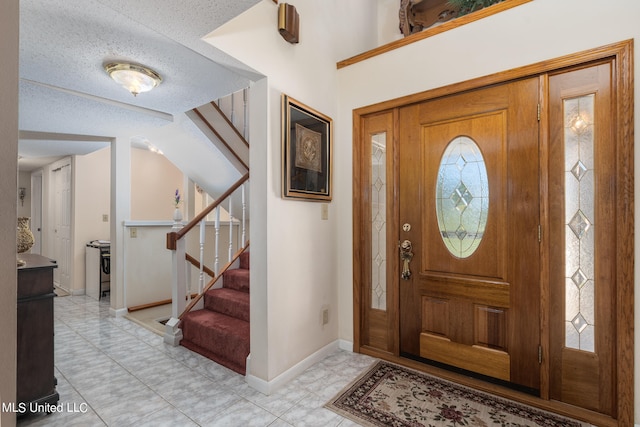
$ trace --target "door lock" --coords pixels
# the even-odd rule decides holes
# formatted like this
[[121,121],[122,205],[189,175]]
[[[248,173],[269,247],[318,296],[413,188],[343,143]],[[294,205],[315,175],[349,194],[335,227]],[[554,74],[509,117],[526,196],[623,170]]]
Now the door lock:
[[401,275],[402,280],[409,280],[411,275],[411,270],[410,272],[409,264],[413,256],[412,248],[412,244],[410,240],[405,240],[399,245],[400,251],[400,257],[403,262],[403,265]]
[[402,227],[403,231],[408,232],[411,230],[411,225],[409,223],[405,223]]

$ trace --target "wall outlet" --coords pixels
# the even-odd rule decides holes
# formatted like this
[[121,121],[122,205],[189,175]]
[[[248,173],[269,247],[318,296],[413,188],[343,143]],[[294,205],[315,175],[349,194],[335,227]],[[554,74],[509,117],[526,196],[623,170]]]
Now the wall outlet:
[[328,308],[324,308],[322,311],[322,324],[325,325],[329,323],[329,310]]
[[130,230],[130,237],[133,238],[137,238],[137,229],[136,227],[132,227],[128,230]]
[[102,216],[102,220],[103,222],[107,222],[109,221],[109,217],[108,214],[103,214]]

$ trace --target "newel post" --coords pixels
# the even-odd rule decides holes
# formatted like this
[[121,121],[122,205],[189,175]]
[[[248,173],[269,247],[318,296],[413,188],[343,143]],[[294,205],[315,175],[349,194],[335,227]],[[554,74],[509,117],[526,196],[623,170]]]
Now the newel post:
[[179,239],[175,225],[171,232],[167,234],[167,249],[172,250],[172,312],[171,317],[165,326],[164,342],[174,346],[178,346],[182,337],[182,332],[179,326],[179,317],[186,307],[186,264],[185,260],[186,256],[186,239]]

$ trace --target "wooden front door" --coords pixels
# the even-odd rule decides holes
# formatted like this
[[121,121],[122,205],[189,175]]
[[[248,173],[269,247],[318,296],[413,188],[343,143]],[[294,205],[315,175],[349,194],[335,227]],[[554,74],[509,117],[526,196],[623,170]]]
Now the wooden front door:
[[400,354],[457,368],[510,383],[535,393],[540,389],[540,255],[539,232],[540,222],[538,98],[539,94],[539,78],[523,80],[428,101],[399,108],[399,204],[400,242],[411,242],[411,246],[401,250],[399,294],[400,298]]
[[[633,42],[628,41],[354,110],[354,350],[420,369],[476,388],[480,383],[467,372],[503,381],[540,397],[536,398],[501,387],[482,385],[501,395],[601,426],[625,426],[633,424],[633,303],[634,299]],[[464,370],[462,375],[433,368],[431,363]]]

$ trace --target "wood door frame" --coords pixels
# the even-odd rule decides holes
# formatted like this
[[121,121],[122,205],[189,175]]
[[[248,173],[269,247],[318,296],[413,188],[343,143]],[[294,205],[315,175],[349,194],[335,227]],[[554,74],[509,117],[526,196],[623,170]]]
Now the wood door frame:
[[[599,426],[619,426],[634,425],[634,376],[627,373],[634,372],[634,157],[633,39],[621,42],[450,85],[360,108],[353,111],[353,260],[354,270],[353,293],[354,351],[392,361],[476,388],[560,414],[588,421]],[[615,88],[614,137],[617,144],[616,192],[617,256],[616,273],[618,280],[616,328],[618,333],[616,344],[617,392],[616,419],[549,399],[546,391],[539,398],[423,364],[399,356],[398,305],[388,304],[387,309],[390,323],[396,327],[392,352],[378,350],[362,343],[363,310],[366,305],[362,298],[364,273],[359,244],[369,238],[364,232],[363,222],[365,197],[361,185],[361,175],[367,172],[361,148],[363,137],[364,120],[370,115],[385,112],[393,112],[400,107],[445,96],[528,77],[540,76],[541,98],[545,102],[546,74],[584,65],[605,60],[612,60]],[[541,340],[543,344],[541,375],[541,389],[548,390],[549,378],[549,260],[546,239],[541,247]],[[541,102],[540,150],[541,174],[540,194],[548,194],[547,174],[549,134],[548,123],[548,106]],[[546,198],[542,196],[540,204],[543,230],[548,228],[549,207]],[[389,259],[389,269],[398,272],[398,256]],[[397,148],[397,121],[390,133]],[[394,284],[389,284],[388,294],[397,295]],[[397,208],[392,223],[399,224]]]

